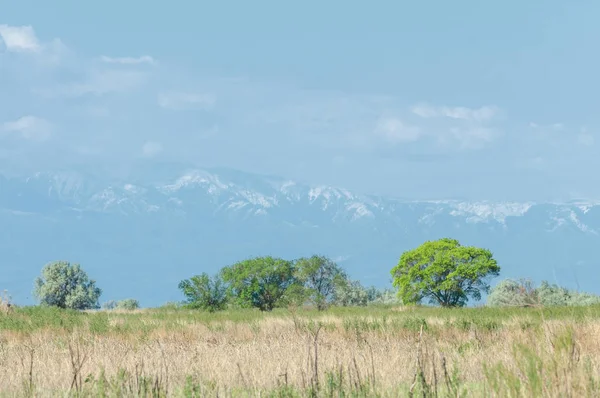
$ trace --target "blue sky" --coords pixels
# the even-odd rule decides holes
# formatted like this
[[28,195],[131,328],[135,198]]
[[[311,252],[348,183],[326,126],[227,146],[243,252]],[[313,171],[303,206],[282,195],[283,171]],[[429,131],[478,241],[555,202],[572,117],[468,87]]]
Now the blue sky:
[[427,199],[452,197],[499,200],[561,200],[600,197],[598,143],[600,51],[599,1],[462,1],[296,2],[292,5],[274,1],[234,2],[177,1],[173,3],[107,0],[100,2],[5,0],[0,3],[0,166],[5,172],[54,168],[87,169],[123,173],[140,161],[151,169],[168,160],[278,175],[316,184],[333,184],[361,192]]

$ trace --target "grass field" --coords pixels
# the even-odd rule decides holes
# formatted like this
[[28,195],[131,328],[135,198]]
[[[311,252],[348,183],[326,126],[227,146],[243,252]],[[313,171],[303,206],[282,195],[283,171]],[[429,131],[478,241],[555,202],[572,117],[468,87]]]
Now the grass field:
[[0,313],[0,396],[261,396],[265,397],[342,396],[497,396],[600,397],[600,306],[576,308],[459,309],[385,307],[333,308],[322,313],[305,309],[293,310],[279,309],[267,314],[251,310],[227,311],[213,314],[179,309],[153,309],[130,312],[78,312],[36,307],[16,309],[8,314]]

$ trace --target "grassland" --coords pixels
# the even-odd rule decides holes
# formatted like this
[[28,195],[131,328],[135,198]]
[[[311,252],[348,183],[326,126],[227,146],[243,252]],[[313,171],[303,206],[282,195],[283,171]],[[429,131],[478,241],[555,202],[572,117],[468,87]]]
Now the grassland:
[[507,396],[600,397],[600,306],[575,308],[463,309],[368,307],[364,308],[333,308],[322,313],[306,309],[293,310],[279,309],[269,313],[247,310],[235,310],[212,314],[180,309],[155,309],[130,312],[78,312],[36,307],[16,309],[8,313],[0,313],[0,396],[247,396],[280,397],[325,396],[329,397],[374,396],[390,397],[407,396]]

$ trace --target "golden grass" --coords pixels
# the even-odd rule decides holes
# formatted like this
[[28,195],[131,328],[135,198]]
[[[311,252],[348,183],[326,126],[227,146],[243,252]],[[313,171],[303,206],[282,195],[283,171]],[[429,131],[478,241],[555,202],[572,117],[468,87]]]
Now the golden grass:
[[[371,315],[365,309],[363,313],[291,314],[258,315],[252,320],[233,321],[221,316],[211,320],[199,320],[183,310],[170,317],[151,312],[86,314],[85,322],[72,327],[0,328],[0,395],[63,396],[67,393],[87,395],[126,396],[142,395],[183,396],[331,396],[344,392],[345,396],[460,396],[600,396],[600,317],[584,316],[547,319],[532,310],[513,311],[503,317],[480,317],[457,310],[448,316],[387,309]],[[94,318],[103,316],[107,324],[97,330],[92,327]],[[18,312],[4,317],[28,317]]]
[[0,313],[7,315],[13,312],[13,308],[12,304],[10,300],[10,296],[8,295],[7,291],[4,291],[0,296]]

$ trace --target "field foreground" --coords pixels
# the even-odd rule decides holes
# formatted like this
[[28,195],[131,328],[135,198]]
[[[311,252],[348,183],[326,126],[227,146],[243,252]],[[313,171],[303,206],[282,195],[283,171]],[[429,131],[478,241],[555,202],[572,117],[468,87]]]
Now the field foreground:
[[45,308],[21,308],[9,314],[0,314],[0,396],[265,396],[282,397],[325,396],[506,396],[600,397],[600,306],[583,308],[527,309],[466,309],[448,310],[428,308],[339,308],[320,313],[309,310],[277,310],[269,314],[246,310],[209,314],[197,311],[156,309],[131,312],[107,312],[81,313]]

